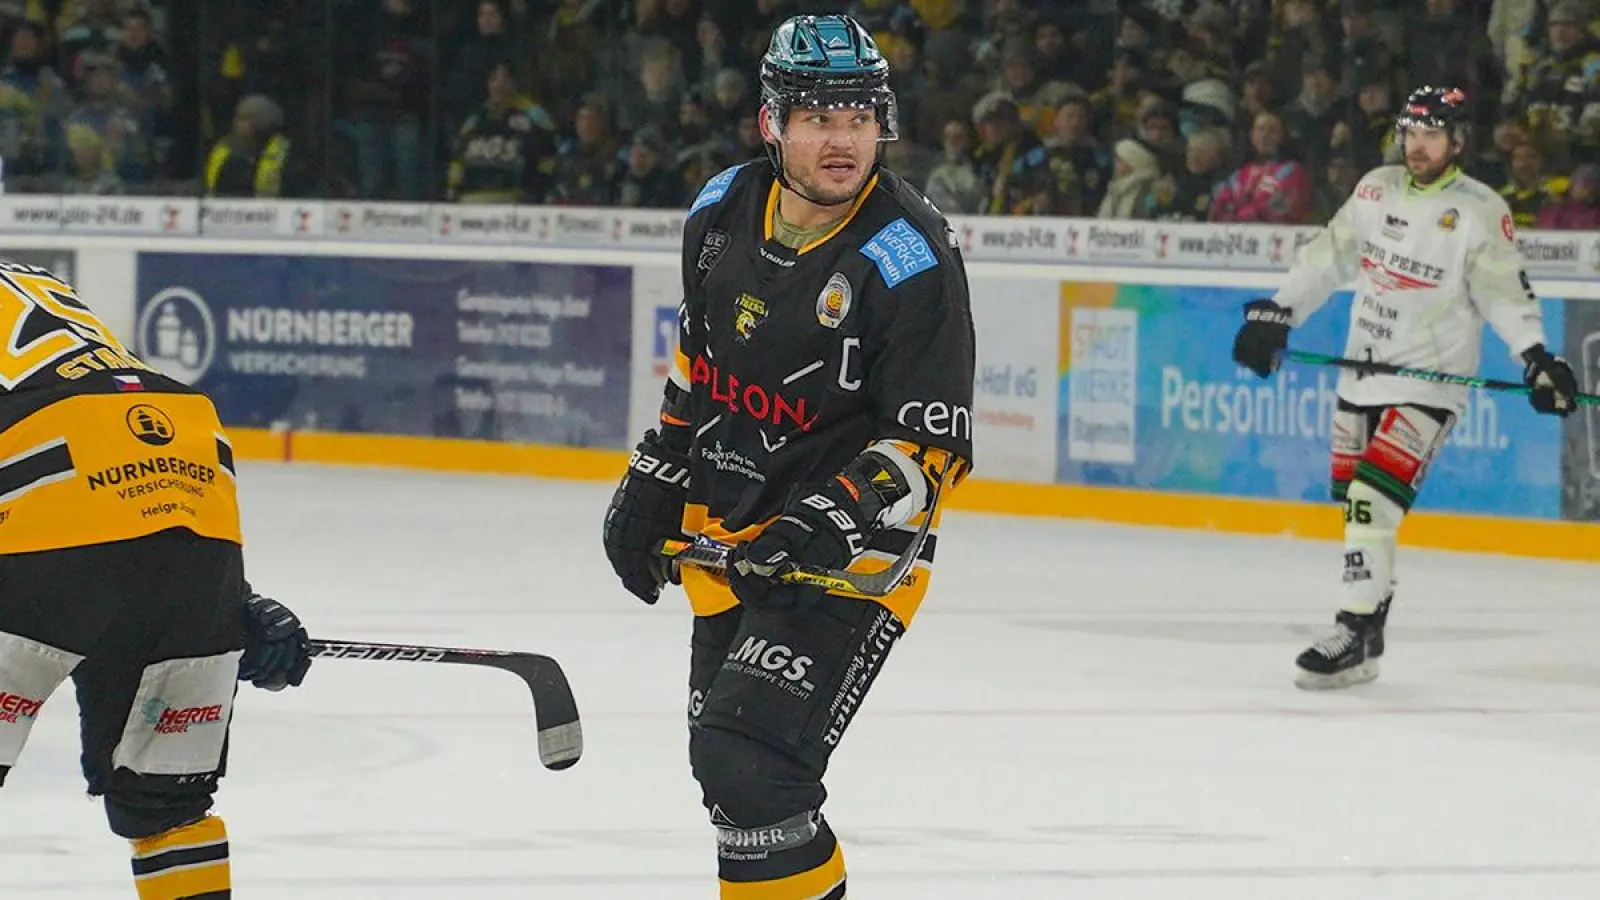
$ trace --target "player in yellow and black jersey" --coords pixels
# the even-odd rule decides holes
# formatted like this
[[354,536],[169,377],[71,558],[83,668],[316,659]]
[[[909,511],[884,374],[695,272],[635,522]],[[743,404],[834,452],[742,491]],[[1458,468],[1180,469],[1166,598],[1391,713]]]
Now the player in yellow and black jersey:
[[[934,487],[955,485],[971,470],[975,350],[966,274],[954,235],[943,216],[917,190],[880,165],[882,141],[895,138],[897,118],[885,60],[865,30],[846,16],[798,16],[777,27],[763,61],[761,125],[772,163],[737,166],[710,179],[690,208],[683,245],[679,353],[666,387],[660,427],[647,432],[610,504],[603,534],[608,557],[626,589],[653,604],[666,582],[681,580],[695,614],[690,672],[690,760],[717,835],[722,898],[836,900],[845,896],[845,865],[837,839],[822,814],[822,773],[895,642],[910,624],[927,590],[936,540],[930,539],[902,585],[880,600],[768,578],[785,562],[865,573],[883,571],[908,548],[925,516],[938,521]],[[736,545],[726,577],[686,566],[675,570],[653,548],[688,533]]]
[[75,682],[82,726],[82,763],[90,794],[103,797],[111,830],[131,842],[137,894],[143,900],[228,897],[231,889],[226,828],[209,810],[225,760],[237,680],[274,690],[301,683],[309,664],[307,635],[296,616],[280,604],[254,593],[245,582],[232,450],[207,396],[143,364],[79,299],[72,286],[42,268],[0,261],[0,785],[17,762],[40,707],[68,677]]

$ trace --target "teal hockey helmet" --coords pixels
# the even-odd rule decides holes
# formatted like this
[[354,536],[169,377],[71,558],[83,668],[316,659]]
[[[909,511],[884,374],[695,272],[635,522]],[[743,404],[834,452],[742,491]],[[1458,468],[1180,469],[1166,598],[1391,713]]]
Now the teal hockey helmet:
[[898,140],[898,111],[895,96],[889,84],[889,64],[869,33],[851,17],[843,15],[801,15],[786,20],[775,29],[760,65],[762,103],[777,141],[768,140],[765,149],[779,183],[812,202],[832,206],[806,194],[786,176],[783,160],[782,135],[792,109],[873,109],[879,125],[879,148],[871,170],[876,174],[882,162],[884,141]]
[[898,139],[898,113],[895,96],[889,84],[889,64],[869,33],[851,17],[843,15],[801,15],[786,20],[775,29],[760,65],[762,101],[774,114],[774,126],[781,131],[791,108],[871,108],[876,110],[881,128],[881,141]]

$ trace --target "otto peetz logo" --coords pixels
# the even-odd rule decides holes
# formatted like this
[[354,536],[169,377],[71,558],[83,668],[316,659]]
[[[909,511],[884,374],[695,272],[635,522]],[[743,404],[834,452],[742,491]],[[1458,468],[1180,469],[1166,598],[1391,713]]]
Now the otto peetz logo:
[[187,384],[194,384],[207,372],[214,359],[217,335],[214,318],[204,299],[189,287],[174,286],[163,289],[152,298],[140,313],[136,327],[136,341],[139,355],[153,367]]
[[192,727],[222,724],[223,708],[221,704],[184,708],[172,707],[162,700],[154,698],[144,702],[141,712],[145,722],[158,734],[164,735],[187,734]]
[[131,433],[142,442],[154,446],[166,446],[175,438],[175,429],[171,420],[161,409],[145,404],[140,404],[131,408],[126,415],[126,423]]

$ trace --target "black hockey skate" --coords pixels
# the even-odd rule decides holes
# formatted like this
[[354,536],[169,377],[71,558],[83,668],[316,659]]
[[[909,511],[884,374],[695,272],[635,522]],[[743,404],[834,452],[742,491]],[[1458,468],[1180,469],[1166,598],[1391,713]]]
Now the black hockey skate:
[[1377,679],[1379,672],[1379,659],[1384,651],[1383,632],[1389,605],[1388,597],[1373,614],[1361,614],[1339,611],[1334,630],[1300,654],[1296,662],[1298,669],[1296,685],[1305,690],[1322,690],[1337,689],[1367,683]]
[[1389,610],[1394,594],[1392,587],[1388,594],[1378,607],[1373,616],[1375,627],[1369,636],[1368,647],[1368,654],[1370,658],[1375,660],[1381,657],[1385,651],[1384,630]]

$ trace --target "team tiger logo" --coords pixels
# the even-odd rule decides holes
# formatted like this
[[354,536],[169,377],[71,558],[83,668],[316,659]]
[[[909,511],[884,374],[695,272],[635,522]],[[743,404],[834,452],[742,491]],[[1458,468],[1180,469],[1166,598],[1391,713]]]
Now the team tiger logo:
[[735,334],[741,342],[747,341],[753,332],[765,319],[768,313],[766,304],[761,300],[748,293],[741,293],[735,301],[736,311],[734,325]]

